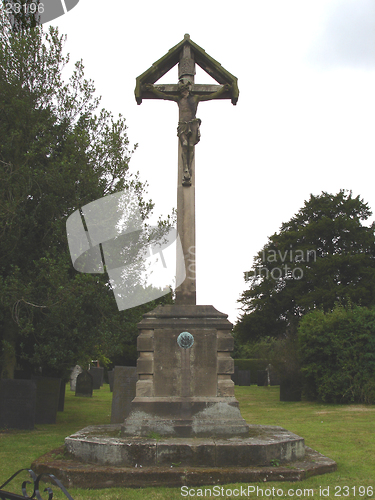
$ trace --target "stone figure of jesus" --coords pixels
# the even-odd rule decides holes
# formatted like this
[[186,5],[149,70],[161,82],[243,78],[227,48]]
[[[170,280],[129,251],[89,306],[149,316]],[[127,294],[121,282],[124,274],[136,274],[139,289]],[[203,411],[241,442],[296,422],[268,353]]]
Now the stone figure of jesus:
[[156,88],[153,84],[146,84],[145,88],[160,98],[177,102],[179,109],[179,119],[177,133],[182,149],[183,168],[184,172],[182,184],[185,186],[191,186],[191,167],[194,155],[194,146],[200,141],[200,132],[199,128],[201,123],[200,119],[196,117],[197,108],[199,102],[215,99],[219,97],[225,92],[230,90],[231,86],[227,84],[222,86],[219,90],[210,94],[199,95],[191,93],[192,84],[189,82],[185,83],[179,82],[179,96],[169,95]]

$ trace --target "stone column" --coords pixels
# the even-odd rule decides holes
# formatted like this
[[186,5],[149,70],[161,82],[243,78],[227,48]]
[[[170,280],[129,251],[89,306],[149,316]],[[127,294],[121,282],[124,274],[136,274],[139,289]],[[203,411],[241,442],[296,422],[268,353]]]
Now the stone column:
[[[176,304],[196,305],[196,278],[195,255],[195,146],[193,159],[191,165],[191,186],[182,186],[183,181],[184,169],[182,157],[182,146],[178,140],[178,175],[177,198],[177,231],[180,237],[183,255],[177,254],[177,283],[181,283],[181,276],[185,274],[186,278],[176,290]],[[179,81],[194,83],[195,71],[195,63],[193,54],[189,45],[185,45],[181,53],[179,65]]]
[[176,290],[176,304],[196,305],[196,275],[195,252],[195,161],[194,157],[191,166],[192,173],[191,180],[191,186],[182,186],[183,173],[182,148],[179,140],[178,147],[178,176],[177,199],[177,231],[180,237],[183,255],[177,254],[177,282],[181,282],[181,276],[185,273],[186,278]]

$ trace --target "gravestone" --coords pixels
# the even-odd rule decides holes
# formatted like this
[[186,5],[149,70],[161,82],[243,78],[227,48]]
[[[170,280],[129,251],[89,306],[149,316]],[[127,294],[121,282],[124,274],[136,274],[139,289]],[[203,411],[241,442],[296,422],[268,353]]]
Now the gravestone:
[[36,401],[36,380],[21,380],[3,379],[0,384],[0,429],[12,428],[17,429],[33,430],[35,425]]
[[250,370],[238,370],[238,385],[241,386],[250,386],[251,384]]
[[108,380],[110,388],[110,392],[113,392],[114,376],[114,369],[109,371],[108,372]]
[[104,368],[100,367],[90,367],[89,372],[92,375],[93,379],[93,389],[96,390],[100,389],[103,383],[104,373]]
[[268,386],[268,375],[267,370],[257,370],[257,386]]
[[271,386],[280,385],[280,378],[279,373],[275,370],[271,364],[270,363],[267,367],[268,377],[269,383]]
[[59,394],[58,409],[57,411],[61,412],[64,411],[65,398],[66,386],[66,382],[63,378],[61,381]]
[[70,376],[70,389],[71,391],[75,391],[76,389],[76,382],[77,376],[84,370],[78,365],[76,365],[76,366],[72,368]]
[[111,424],[122,423],[129,414],[130,410],[130,405],[136,394],[137,371],[137,367],[132,367],[116,366],[114,370],[113,395],[112,400]]
[[234,371],[231,376],[231,379],[235,385],[238,385],[238,372],[239,370],[237,366],[234,366]]
[[35,377],[37,389],[36,394],[36,403],[35,424],[55,424],[56,420],[59,402],[61,379],[45,377]]
[[86,370],[85,370],[77,376],[75,397],[76,396],[81,397],[92,397],[93,391],[93,376]]
[[299,373],[287,373],[280,376],[280,401],[297,402],[301,401],[302,395],[302,388],[301,379]]

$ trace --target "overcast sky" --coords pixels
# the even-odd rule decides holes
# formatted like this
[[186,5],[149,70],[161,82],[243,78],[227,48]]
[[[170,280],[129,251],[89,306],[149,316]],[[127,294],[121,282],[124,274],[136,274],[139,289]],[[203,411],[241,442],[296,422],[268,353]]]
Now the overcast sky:
[[[155,203],[155,217],[169,214],[177,202],[177,105],[172,102],[146,100],[138,107],[134,98],[135,79],[182,39],[185,33],[238,79],[240,94],[237,105],[233,106],[228,100],[204,102],[199,105],[197,116],[202,119],[201,140],[196,150],[197,304],[211,304],[235,322],[239,311],[237,301],[245,287],[243,273],[251,268],[254,256],[274,233],[299,210],[312,193],[317,195],[324,191],[336,193],[341,189],[348,189],[359,195],[375,210],[374,170],[375,150],[375,3],[371,0],[257,0],[221,2],[132,1],[80,0],[79,4],[67,14],[51,22],[68,36],[66,47],[73,61],[83,58],[86,77],[94,80],[103,107],[127,118],[129,141],[140,144],[129,165],[149,184],[149,195]],[[195,83],[206,83],[212,80],[201,69],[196,76]],[[177,67],[163,78],[163,82],[177,83]]]

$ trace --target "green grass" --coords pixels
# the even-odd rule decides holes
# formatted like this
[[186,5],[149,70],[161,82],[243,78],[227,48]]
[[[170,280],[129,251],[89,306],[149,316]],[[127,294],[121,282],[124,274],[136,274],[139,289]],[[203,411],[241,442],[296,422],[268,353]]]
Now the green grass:
[[[252,386],[250,387],[236,387],[236,396],[239,401],[242,414],[248,423],[259,424],[279,425],[305,438],[306,445],[335,460],[338,466],[337,472],[311,478],[297,483],[275,482],[254,484],[263,492],[263,498],[281,498],[304,498],[375,498],[375,495],[366,495],[360,487],[372,487],[375,492],[375,407],[360,405],[326,405],[308,402],[288,403],[279,401],[279,387],[268,388]],[[57,425],[37,425],[35,431],[14,431],[0,432],[0,485],[19,469],[30,467],[32,461],[47,452],[62,445],[65,437],[88,425],[105,424],[110,422],[111,403],[112,396],[109,390],[109,385],[105,385],[98,391],[94,391],[93,398],[78,398],[67,388],[64,412],[58,413]],[[75,500],[167,500],[199,497],[200,492],[194,487],[195,496],[182,497],[180,488],[113,489],[93,490],[71,489],[70,493]],[[249,486],[236,484],[224,486],[224,494],[215,498],[235,498],[225,494],[225,490]],[[21,480],[16,479],[8,489],[20,494]],[[54,487],[54,500],[64,498]],[[262,498],[262,494],[259,490],[258,495],[253,493],[250,498]],[[320,491],[326,492],[329,486],[330,491],[328,496],[323,496]],[[309,497],[307,490],[313,490],[313,497],[311,491]],[[275,495],[270,491],[275,487]],[[210,498],[207,493],[205,498]],[[249,498],[245,496],[237,498]]]

